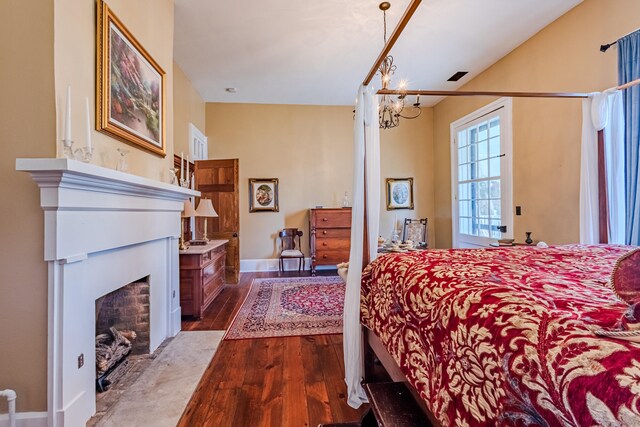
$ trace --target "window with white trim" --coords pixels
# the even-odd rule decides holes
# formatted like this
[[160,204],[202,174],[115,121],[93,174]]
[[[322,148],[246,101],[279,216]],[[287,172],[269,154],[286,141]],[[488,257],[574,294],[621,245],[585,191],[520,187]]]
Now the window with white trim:
[[451,124],[452,146],[452,200],[453,242],[455,247],[470,247],[485,246],[502,238],[512,237],[513,219],[511,208],[511,144],[511,99],[501,99]]

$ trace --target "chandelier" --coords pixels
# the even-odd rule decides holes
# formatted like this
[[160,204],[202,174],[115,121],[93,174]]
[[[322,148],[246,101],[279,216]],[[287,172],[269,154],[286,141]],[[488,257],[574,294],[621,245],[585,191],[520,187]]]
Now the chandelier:
[[[411,119],[417,118],[421,113],[419,94],[416,98],[416,102],[411,105],[407,105],[406,94],[402,91],[406,90],[407,85],[405,81],[401,81],[397,88],[401,92],[398,96],[384,95],[380,96],[379,111],[379,127],[382,129],[389,129],[398,126],[400,118]],[[395,73],[397,67],[393,63],[393,57],[389,54],[383,61],[379,69],[382,85],[382,89],[388,89],[392,77]],[[387,41],[386,12],[392,5],[388,2],[381,2],[379,8],[383,11],[384,29],[384,42],[386,46]]]

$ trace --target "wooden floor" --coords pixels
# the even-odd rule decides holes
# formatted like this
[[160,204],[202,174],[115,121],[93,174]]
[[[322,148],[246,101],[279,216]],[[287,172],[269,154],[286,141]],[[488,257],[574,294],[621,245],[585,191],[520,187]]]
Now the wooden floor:
[[[314,336],[269,338],[223,341],[217,351],[186,408],[179,423],[182,427],[207,426],[262,426],[287,427],[316,426],[321,423],[357,421],[366,407],[355,410],[346,405],[342,343],[342,335],[318,335]],[[206,312],[201,321],[182,321],[183,330],[220,330],[228,327],[247,294],[252,280],[259,277],[277,277],[279,273],[243,273],[239,285],[227,285]],[[281,276],[290,276],[294,274],[288,273]]]

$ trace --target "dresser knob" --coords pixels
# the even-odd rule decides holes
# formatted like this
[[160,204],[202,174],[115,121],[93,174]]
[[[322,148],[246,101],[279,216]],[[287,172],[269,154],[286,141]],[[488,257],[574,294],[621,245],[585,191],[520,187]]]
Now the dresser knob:
[[325,242],[322,243],[323,246],[327,246],[327,243]]
[[323,230],[322,234],[325,235],[327,234],[327,231],[325,230]]
[[324,217],[326,218],[321,219],[326,222],[327,220],[328,222],[328,218]]
[[327,257],[327,255],[323,255],[323,259],[326,259]]

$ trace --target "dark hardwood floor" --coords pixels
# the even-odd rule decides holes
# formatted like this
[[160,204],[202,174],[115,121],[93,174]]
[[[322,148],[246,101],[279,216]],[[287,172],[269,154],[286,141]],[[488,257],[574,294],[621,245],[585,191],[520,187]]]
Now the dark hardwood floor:
[[[316,426],[321,423],[357,421],[366,408],[353,409],[346,405],[342,343],[342,335],[318,335],[313,336],[252,339],[223,341],[204,374],[182,416],[178,426],[265,426],[284,427]],[[208,309],[200,321],[182,321],[183,330],[222,330],[228,327],[247,294],[252,280],[259,277],[296,276],[309,274],[308,273],[242,273],[239,285],[227,285]],[[326,274],[335,274],[335,272],[318,272]]]

